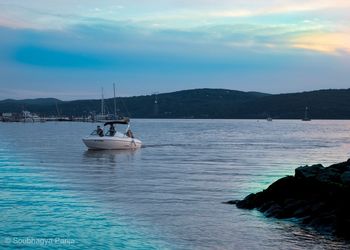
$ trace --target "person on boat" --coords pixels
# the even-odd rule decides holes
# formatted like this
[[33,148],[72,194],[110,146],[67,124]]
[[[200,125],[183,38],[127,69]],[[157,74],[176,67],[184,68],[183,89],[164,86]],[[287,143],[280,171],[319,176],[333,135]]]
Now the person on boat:
[[129,128],[126,133],[127,136],[131,138],[135,138],[134,137],[132,132]]
[[116,132],[115,128],[113,124],[111,124],[110,127],[109,132],[110,136],[114,136]]
[[96,129],[97,134],[101,137],[103,136],[103,131],[100,126],[97,126],[97,131]]

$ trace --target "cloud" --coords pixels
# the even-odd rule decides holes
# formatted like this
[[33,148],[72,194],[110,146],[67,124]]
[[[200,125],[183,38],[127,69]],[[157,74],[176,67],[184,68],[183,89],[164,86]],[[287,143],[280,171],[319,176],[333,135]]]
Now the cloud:
[[[143,2],[130,0],[112,1],[96,1],[88,0],[82,4],[77,0],[48,1],[41,0],[35,1],[3,0],[0,10],[0,46],[1,85],[9,88],[17,84],[18,88],[38,90],[45,88],[45,93],[52,93],[51,85],[63,86],[77,94],[79,89],[95,89],[98,82],[112,82],[117,79],[126,84],[124,89],[132,89],[137,93],[192,87],[215,86],[264,91],[268,92],[301,89],[306,85],[311,88],[341,86],[348,84],[349,48],[348,12],[350,1],[322,0],[314,1],[290,0],[252,1],[248,3],[242,0],[223,1],[201,0],[188,1],[154,0]],[[330,79],[337,76],[337,84]],[[38,91],[26,95],[40,95]]]
[[324,0],[322,1],[305,1],[301,2],[295,1],[283,2],[279,4],[274,4],[256,8],[248,9],[240,9],[217,11],[207,13],[206,15],[213,17],[247,17],[254,16],[271,15],[289,13],[308,12],[321,10],[326,9],[335,9],[350,8],[350,2],[341,0],[335,1]]
[[[316,1],[306,0],[286,0],[280,1],[274,0],[262,3],[261,0],[256,0],[250,1],[248,6],[243,0],[225,1],[211,1],[205,0],[188,2],[184,1],[177,3],[170,1],[156,1],[154,0],[141,2],[137,1],[122,1],[121,4],[116,4],[115,1],[86,1],[83,6],[77,1],[50,1],[50,5],[45,1],[40,0],[31,2],[27,1],[23,2],[18,0],[8,1],[4,0],[0,5],[0,25],[8,27],[40,29],[54,29],[61,30],[72,25],[86,22],[86,20],[105,20],[113,23],[122,21],[139,26],[147,25],[150,27],[184,28],[189,27],[193,27],[207,23],[217,23],[223,20],[232,22],[232,18],[248,21],[246,17],[272,16],[276,15],[306,13],[321,11],[326,10],[336,15],[337,12],[350,7],[350,2],[347,0],[320,0]],[[230,17],[231,20],[225,20]]]
[[[268,3],[254,0],[248,6],[244,0],[224,1],[197,0],[190,3],[182,1],[176,4],[172,1],[160,1],[153,0],[141,3],[137,1],[122,1],[117,4],[113,1],[104,1],[100,3],[89,1],[82,5],[75,1],[52,2],[52,6],[41,0],[29,4],[26,2],[14,0],[15,1],[4,1],[1,5],[0,25],[20,29],[30,29],[47,34],[49,30],[58,34],[49,34],[53,37],[64,36],[70,36],[72,42],[69,46],[88,47],[98,44],[108,48],[124,49],[128,48],[136,50],[161,50],[165,48],[176,49],[182,45],[209,44],[228,48],[241,47],[259,49],[263,47],[279,49],[294,48],[310,49],[322,53],[345,48],[340,46],[342,38],[347,36],[331,35],[335,33],[347,33],[338,26],[348,23],[349,15],[343,15],[336,17],[338,13],[350,7],[350,2],[346,0],[320,0],[316,1],[306,0],[273,0]],[[308,41],[311,36],[317,33],[332,36],[339,41],[331,46],[322,43]],[[59,37],[56,42],[52,40],[47,48],[53,44],[63,47],[68,44],[57,45]],[[332,18],[321,18],[332,14]],[[312,40],[323,40],[319,37]],[[100,36],[102,41],[97,41]],[[92,60],[91,56],[86,61]]]
[[324,33],[308,34],[297,38],[293,40],[292,47],[298,48],[333,54],[337,54],[350,53],[350,33],[348,32],[346,33]]

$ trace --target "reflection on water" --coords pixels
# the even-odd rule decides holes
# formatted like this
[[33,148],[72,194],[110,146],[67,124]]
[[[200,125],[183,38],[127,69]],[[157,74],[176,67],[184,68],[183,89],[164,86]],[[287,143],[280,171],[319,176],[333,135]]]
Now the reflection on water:
[[95,243],[102,249],[124,248],[130,246],[148,249],[153,247],[179,249],[306,249],[339,249],[348,247],[348,242],[318,234],[311,229],[301,227],[290,221],[280,221],[265,217],[256,211],[239,210],[221,202],[233,199],[240,199],[248,194],[265,188],[276,179],[294,172],[294,168],[300,165],[319,163],[326,165],[347,159],[350,151],[350,121],[313,121],[306,123],[299,121],[279,121],[274,119],[274,123],[250,121],[224,120],[134,120],[133,129],[145,144],[141,149],[128,151],[92,151],[87,149],[80,139],[96,125],[88,123],[1,124],[0,129],[0,182],[2,189],[0,197],[0,214],[2,221],[0,236],[9,234],[38,235],[37,231],[48,237],[61,234],[74,237],[79,243],[77,249],[87,249],[96,248]]
[[116,165],[118,161],[118,158],[125,157],[129,157],[129,160],[133,160],[131,158],[136,154],[136,150],[85,150],[83,156],[83,163],[94,163],[103,165],[106,164]]

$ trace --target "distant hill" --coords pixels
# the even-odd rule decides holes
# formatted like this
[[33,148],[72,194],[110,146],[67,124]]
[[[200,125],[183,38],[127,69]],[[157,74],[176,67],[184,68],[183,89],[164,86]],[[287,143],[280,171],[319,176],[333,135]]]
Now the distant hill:
[[327,90],[322,90],[306,92],[285,94],[272,95],[251,101],[248,106],[243,109],[245,113],[252,117],[260,117],[264,112],[268,112],[270,116],[274,118],[289,119],[300,118],[304,116],[305,107],[309,107],[309,114],[312,119],[350,119],[350,89],[342,89],[338,90],[332,89]]
[[16,104],[33,105],[43,105],[54,104],[57,102],[61,102],[63,101],[53,98],[38,98],[36,99],[28,99],[18,100],[8,99],[0,101],[1,104],[9,103],[13,104],[18,103]]
[[[332,89],[297,93],[283,94],[270,94],[255,92],[246,92],[223,89],[193,89],[155,95],[151,95],[117,98],[117,105],[119,114],[136,118],[225,118],[248,119],[257,119],[269,117],[283,119],[298,119],[303,118],[305,107],[309,107],[309,116],[313,119],[350,119],[350,89],[342,89],[338,90]],[[43,99],[13,100],[7,99],[0,102],[0,113],[5,112],[19,112],[25,109],[46,116],[57,115],[57,109],[60,114],[68,116],[78,116],[87,115],[93,112],[100,113],[101,104],[101,100],[87,100],[63,101],[52,98],[45,98]],[[107,112],[113,113],[113,99],[106,99],[105,101]]]

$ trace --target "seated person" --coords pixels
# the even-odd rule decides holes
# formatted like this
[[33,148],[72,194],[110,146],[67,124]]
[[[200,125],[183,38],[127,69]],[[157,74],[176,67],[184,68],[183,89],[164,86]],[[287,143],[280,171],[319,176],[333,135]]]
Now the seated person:
[[109,131],[109,135],[112,136],[114,136],[116,132],[115,127],[114,128],[113,123],[110,127]]
[[134,137],[132,132],[129,128],[126,133],[127,136],[131,138],[135,138]]
[[103,128],[102,130],[100,126],[97,126],[97,131],[96,129],[97,135],[100,135],[98,136],[103,137],[104,136],[103,132]]

